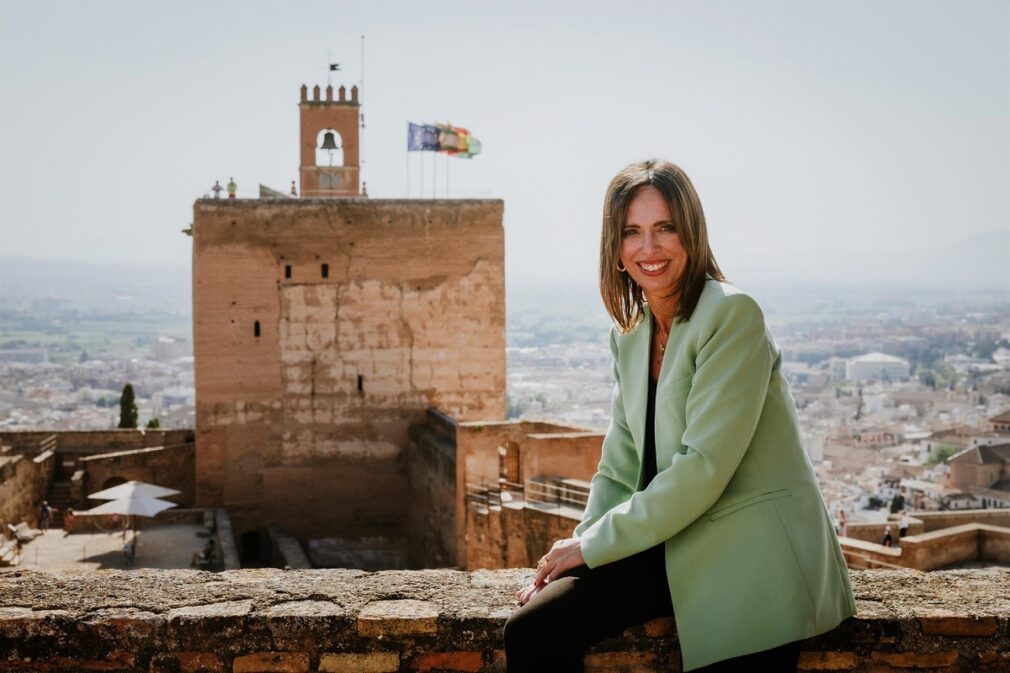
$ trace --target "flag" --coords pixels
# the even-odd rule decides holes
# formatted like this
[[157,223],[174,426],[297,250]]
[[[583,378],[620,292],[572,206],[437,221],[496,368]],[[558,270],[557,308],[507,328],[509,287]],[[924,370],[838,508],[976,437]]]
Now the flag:
[[408,131],[407,151],[423,151],[427,150],[438,151],[442,149],[439,140],[440,130],[438,126],[419,124],[409,123]]
[[460,127],[450,127],[454,133],[456,140],[456,147],[444,150],[452,156],[460,158],[471,158],[481,152],[482,146],[479,140],[473,137],[468,129]]
[[338,71],[341,69],[340,68],[339,64],[333,63],[329,65],[329,70],[332,71]]
[[468,138],[468,148],[464,152],[450,153],[456,157],[469,159],[478,154],[482,151],[482,143],[477,139],[470,136]]
[[441,151],[458,151],[460,143],[460,135],[457,129],[449,125],[438,124],[439,134],[439,143]]

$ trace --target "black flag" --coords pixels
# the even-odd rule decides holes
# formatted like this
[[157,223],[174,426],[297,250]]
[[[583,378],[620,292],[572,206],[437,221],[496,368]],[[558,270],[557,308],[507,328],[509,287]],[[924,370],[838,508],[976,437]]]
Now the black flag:
[[339,64],[334,63],[329,66],[330,71],[338,71],[341,69],[340,68]]

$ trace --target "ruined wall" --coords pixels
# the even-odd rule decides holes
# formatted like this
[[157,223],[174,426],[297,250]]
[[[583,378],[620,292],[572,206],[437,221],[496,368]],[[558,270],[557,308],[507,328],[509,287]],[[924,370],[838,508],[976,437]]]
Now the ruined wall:
[[409,425],[423,420],[426,408],[436,406],[458,419],[505,417],[505,360],[502,201],[319,199],[315,200],[200,200],[194,206],[193,249],[194,332],[197,434],[196,444],[197,504],[228,506],[237,535],[268,524],[279,524],[301,540],[313,536],[403,535],[410,502],[406,451]]
[[[117,477],[127,481],[137,480],[179,490],[180,494],[162,498],[188,508],[193,504],[195,497],[195,446],[192,442],[171,446],[129,450],[83,457],[79,464],[85,470],[84,493],[90,493],[102,490],[109,479]],[[87,506],[94,506],[96,501],[88,501]]]
[[193,429],[156,430],[152,429],[114,429],[116,430],[76,431],[0,431],[0,446],[10,446],[14,452],[27,451],[38,451],[41,442],[51,436],[56,436],[56,448],[84,451],[116,451],[183,443],[193,440]]
[[[564,437],[566,433],[577,432],[582,429],[547,422],[529,421],[469,421],[459,423],[456,429],[457,454],[456,469],[456,522],[458,559],[457,566],[466,567],[471,554],[466,550],[469,543],[467,539],[470,511],[467,504],[467,490],[477,485],[486,485],[496,488],[499,481],[500,471],[504,470],[507,480],[520,484],[536,475],[526,473],[524,455],[535,443],[542,451],[549,452],[549,436],[555,434]],[[535,435],[542,438],[536,442],[531,441],[530,437]],[[600,446],[596,445],[595,452],[598,462]],[[499,447],[505,448],[505,456],[500,455]]]
[[457,491],[457,425],[454,420],[435,409],[429,409],[424,423],[412,425],[410,431],[409,471],[412,500],[407,519],[409,560],[411,567],[425,568],[456,567],[460,565],[457,537],[456,495]]
[[839,538],[843,552],[850,567],[854,568],[901,567],[924,571],[931,571],[958,563],[977,561],[1010,566],[1010,528],[971,523],[905,537],[895,541],[895,546],[887,547],[877,543],[850,538]]
[[[536,574],[528,569],[466,572],[447,570],[368,572],[349,570],[238,570],[215,573],[187,570],[164,571],[42,572],[0,568],[0,671],[23,673],[74,673],[99,670],[111,673],[268,673],[348,673],[441,672],[498,673],[504,672],[503,624],[518,605],[513,594]],[[1010,668],[1010,569],[925,573],[910,571],[852,571],[851,576],[858,613],[831,631],[802,641],[799,671],[994,673]],[[583,660],[587,673],[637,673],[682,671],[674,616],[661,616],[592,645]]]
[[56,455],[51,449],[33,456],[7,453],[0,453],[0,540],[10,537],[7,525],[15,525],[24,520],[34,528],[38,525],[38,510],[48,491],[56,465]]
[[914,512],[911,516],[922,521],[925,532],[971,523],[982,523],[997,526],[1010,527],[1010,508],[1002,508],[998,509],[981,509],[929,512]]
[[522,452],[524,471],[528,478],[535,476],[552,475],[590,482],[596,471],[600,460],[604,434],[597,432],[558,432],[556,433],[538,433],[530,434],[522,445]]
[[535,566],[540,557],[549,551],[555,541],[571,537],[575,527],[581,519],[572,517],[567,511],[534,508],[521,502],[513,505],[503,504],[501,508],[481,509],[469,507],[465,522],[466,556],[463,568],[468,570],[518,568]]

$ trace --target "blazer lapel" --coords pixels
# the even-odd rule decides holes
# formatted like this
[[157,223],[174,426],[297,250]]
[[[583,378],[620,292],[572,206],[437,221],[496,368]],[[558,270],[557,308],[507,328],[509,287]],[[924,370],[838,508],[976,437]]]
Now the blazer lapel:
[[648,399],[649,357],[652,321],[649,309],[646,304],[644,320],[630,333],[623,335],[619,352],[618,368],[621,379],[621,389],[625,410],[625,417],[628,423],[641,466],[644,453],[646,410]]

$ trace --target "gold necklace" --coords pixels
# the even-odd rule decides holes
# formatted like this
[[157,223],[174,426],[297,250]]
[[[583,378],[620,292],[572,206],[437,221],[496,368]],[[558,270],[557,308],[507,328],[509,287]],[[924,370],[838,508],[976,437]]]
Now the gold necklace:
[[654,325],[657,327],[656,333],[660,336],[659,347],[661,353],[665,353],[665,349],[667,340],[669,336],[669,331],[663,334],[661,322],[653,316]]

